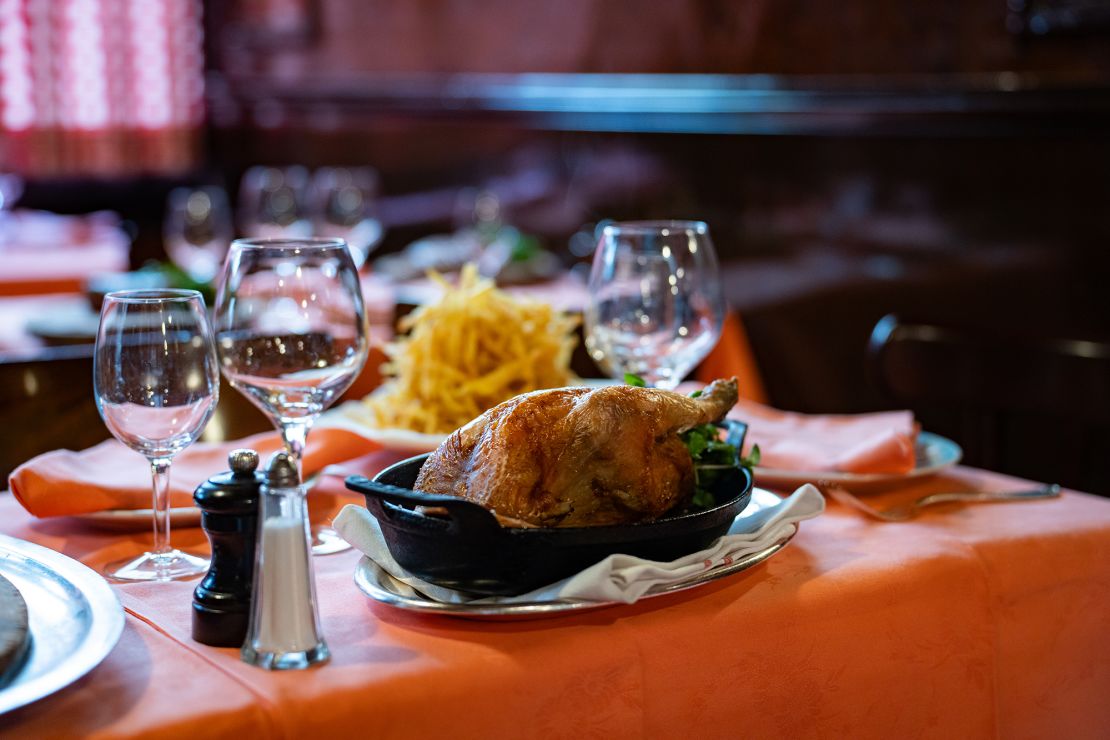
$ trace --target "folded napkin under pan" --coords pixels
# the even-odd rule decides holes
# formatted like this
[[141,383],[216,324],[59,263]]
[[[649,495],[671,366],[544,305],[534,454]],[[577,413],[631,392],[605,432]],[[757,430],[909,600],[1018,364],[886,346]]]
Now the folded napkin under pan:
[[[705,548],[665,562],[658,562],[622,554],[614,554],[565,578],[518,595],[479,597],[424,581],[405,570],[393,557],[376,519],[363,507],[347,505],[335,519],[334,526],[345,539],[388,575],[415,593],[436,604],[507,607],[540,604],[630,603],[698,579],[700,575],[738,563],[748,556],[766,551],[790,538],[800,522],[818,516],[824,509],[824,500],[816,487],[806,484],[786,498],[735,519],[725,534]],[[768,499],[778,499],[771,493],[760,491]]]

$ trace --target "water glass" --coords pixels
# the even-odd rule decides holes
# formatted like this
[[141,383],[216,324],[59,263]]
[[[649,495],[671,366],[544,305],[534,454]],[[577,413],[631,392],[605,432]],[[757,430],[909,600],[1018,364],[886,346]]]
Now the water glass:
[[642,222],[610,223],[601,229],[588,284],[590,294],[585,313],[585,341],[590,355],[609,376],[619,379],[628,373],[642,377],[648,384],[671,390],[711,351],[720,337],[724,314],[724,301],[717,260],[706,223],[694,221],[650,221]]
[[361,267],[369,255],[381,242],[384,232],[377,210],[379,183],[378,175],[372,168],[364,167],[351,168],[323,167],[316,170],[313,176],[310,201],[312,210],[314,234],[319,237],[343,238],[347,243],[356,267]]
[[154,548],[140,557],[110,564],[105,573],[118,580],[165,581],[195,576],[207,571],[208,560],[170,547],[169,484],[172,457],[193,443],[200,435],[215,410],[218,398],[219,374],[213,338],[201,294],[191,290],[134,290],[108,293],[103,300],[94,353],[94,390],[97,407],[109,431],[121,442],[146,457],[152,469]]
[[[308,433],[315,419],[354,382],[366,362],[369,344],[365,310],[357,271],[343,239],[239,239],[231,245],[217,291],[217,343],[221,369],[230,384],[257,406],[281,432],[286,448],[299,467]],[[346,549],[346,542],[327,529],[316,529],[316,554]]]
[[200,283],[208,283],[218,274],[233,235],[232,219],[226,193],[219,187],[205,187],[200,189],[178,188],[173,190],[168,199],[163,231],[166,252],[171,260],[194,280]]
[[308,171],[302,166],[292,166],[283,168],[256,166],[247,170],[240,183],[239,206],[239,217],[243,231],[250,236],[260,238],[307,238],[313,233],[308,202],[309,178]]

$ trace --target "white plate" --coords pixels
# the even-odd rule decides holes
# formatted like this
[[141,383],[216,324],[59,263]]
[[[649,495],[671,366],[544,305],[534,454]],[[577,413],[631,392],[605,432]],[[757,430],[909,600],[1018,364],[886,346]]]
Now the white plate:
[[[102,529],[116,531],[131,531],[150,530],[153,525],[153,509],[116,509],[78,515],[71,517]],[[184,507],[171,507],[168,511],[171,528],[185,528],[201,526],[201,511],[195,505]]]
[[426,434],[403,429],[378,429],[370,427],[360,427],[352,430],[360,436],[381,445],[386,449],[416,455],[435,451],[448,435],[444,434]]
[[[349,401],[325,413],[315,427],[328,427],[344,429],[399,453],[408,453],[415,455],[434,452],[450,434],[426,434],[409,429],[381,428],[368,425],[360,420],[361,401]],[[581,378],[581,384],[587,387],[602,387],[616,383],[603,378]]]
[[[431,434],[396,428],[378,428],[370,426],[360,420],[361,401],[349,401],[323,414],[315,426],[344,429],[383,446],[388,449],[415,455],[435,451],[450,434]],[[581,386],[596,388],[617,384],[613,379],[578,379]]]
[[[607,601],[600,602],[575,599],[498,604],[480,603],[447,604],[431,600],[392,577],[367,557],[363,557],[356,568],[354,579],[359,589],[372,600],[408,611],[490,621],[513,621],[545,618],[621,605],[625,602]],[[779,541],[762,550],[737,559],[727,565],[720,565],[682,582],[666,585],[649,591],[640,599],[646,599],[694,588],[755,566],[781,550],[796,534],[798,528],[795,524],[789,534]],[[743,519],[780,504],[783,498],[768,490],[756,488],[752,493],[751,501],[737,519]]]
[[102,577],[81,563],[48,548],[0,534],[0,573],[16,586],[27,605],[29,617],[30,648],[23,665],[0,690],[0,714],[42,698],[74,682],[100,663],[116,645],[124,625],[124,613],[119,601]]
[[753,472],[757,484],[783,488],[800,486],[805,483],[825,482],[850,488],[855,491],[880,488],[894,484],[929,476],[958,463],[962,457],[962,449],[954,442],[939,435],[922,431],[918,436],[915,445],[915,468],[909,472],[902,474],[881,473],[877,474],[863,474],[828,471],[823,472],[782,470],[757,466]]
[[337,428],[346,430],[379,444],[388,449],[415,455],[435,451],[448,434],[427,434],[405,429],[389,428],[375,428],[361,421],[362,402],[356,400],[346,402],[322,415],[315,426],[319,428]]

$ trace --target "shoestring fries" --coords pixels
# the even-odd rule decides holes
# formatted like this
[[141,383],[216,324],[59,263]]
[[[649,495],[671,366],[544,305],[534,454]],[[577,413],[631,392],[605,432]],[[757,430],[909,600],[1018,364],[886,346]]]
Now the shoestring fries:
[[445,288],[440,300],[418,308],[400,321],[401,336],[385,348],[389,361],[382,368],[390,380],[363,401],[361,420],[377,428],[394,428],[434,434],[451,432],[501,402],[527,391],[566,386],[576,379],[569,367],[578,319],[557,311],[547,304],[514,297],[496,288],[493,281],[479,276],[475,264],[465,265],[456,286],[452,286],[440,275],[432,272],[431,277]]

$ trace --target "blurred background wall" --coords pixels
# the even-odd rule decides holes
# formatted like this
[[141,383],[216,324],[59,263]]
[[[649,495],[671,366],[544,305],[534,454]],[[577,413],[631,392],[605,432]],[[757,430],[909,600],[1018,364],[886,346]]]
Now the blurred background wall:
[[709,221],[721,255],[730,303],[743,317],[773,403],[806,411],[856,411],[884,404],[863,373],[862,349],[876,320],[886,312],[1062,335],[1106,334],[1110,319],[1105,293],[1110,173],[1110,4],[1088,0],[873,1],[573,0],[224,0],[0,0],[0,167],[25,175],[23,205],[70,213],[111,208],[125,216],[134,237],[133,265],[162,255],[161,223],[167,192],[179,184],[220,184],[235,198],[240,177],[252,164],[371,165],[381,174],[382,255],[457,224],[479,191],[496,192],[506,218],[574,264],[590,257],[593,224],[606,218],[695,217]]

